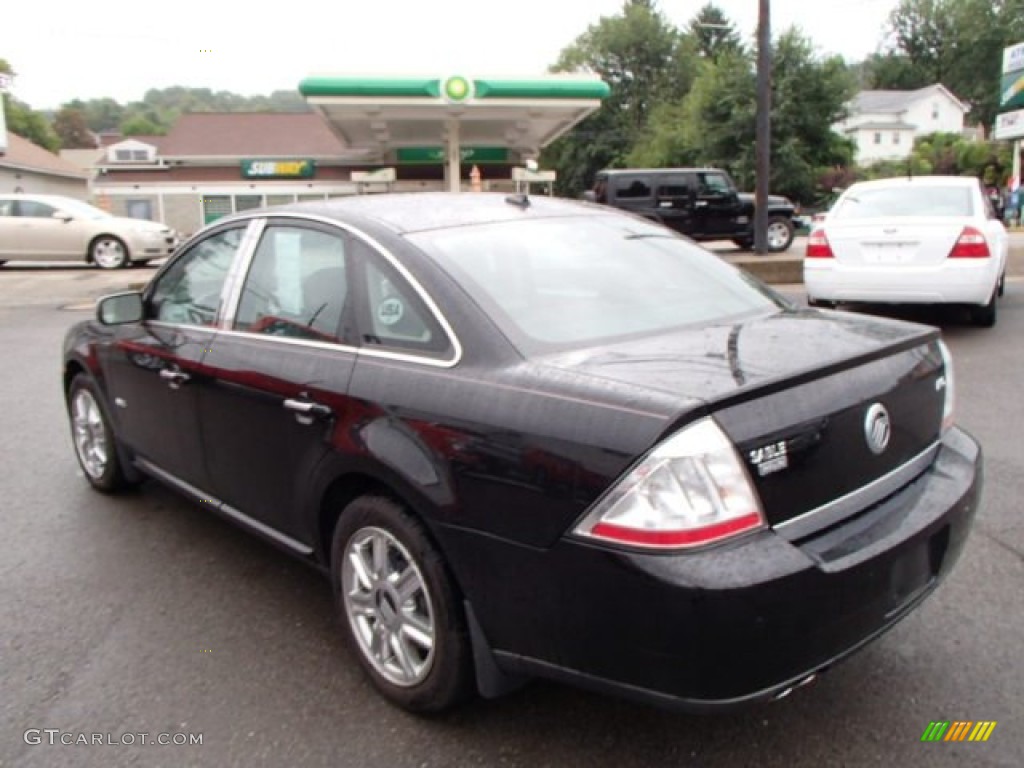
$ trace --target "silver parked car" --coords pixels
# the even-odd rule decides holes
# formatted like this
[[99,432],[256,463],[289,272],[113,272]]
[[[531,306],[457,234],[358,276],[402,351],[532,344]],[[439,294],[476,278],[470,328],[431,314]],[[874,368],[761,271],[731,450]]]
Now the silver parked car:
[[177,233],[161,223],[140,219],[118,217],[84,202],[68,197],[45,195],[10,194],[0,196],[0,266],[7,261],[83,260],[105,269],[113,269],[168,256],[173,252],[179,241]]

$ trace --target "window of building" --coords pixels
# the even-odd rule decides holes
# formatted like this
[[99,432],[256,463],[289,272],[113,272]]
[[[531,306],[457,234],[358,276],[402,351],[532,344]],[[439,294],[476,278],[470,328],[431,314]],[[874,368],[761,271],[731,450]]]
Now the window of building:
[[126,215],[131,218],[149,220],[153,220],[152,201],[148,199],[127,199],[125,202]]
[[900,144],[900,136],[901,136],[899,132],[894,132],[892,136],[892,142],[895,146],[896,145]]
[[879,145],[882,143],[882,134],[878,132],[877,132],[875,133],[874,134],[874,144]]
[[292,194],[275,194],[266,196],[266,204],[269,206],[280,205],[293,203],[296,197]]
[[263,196],[258,195],[239,195],[235,196],[234,201],[235,211],[238,212],[255,209],[259,208],[263,206]]
[[223,216],[232,213],[232,200],[231,196],[225,195],[204,195],[202,200],[204,224],[208,224]]
[[932,104],[932,120],[939,120],[940,112],[938,102]]

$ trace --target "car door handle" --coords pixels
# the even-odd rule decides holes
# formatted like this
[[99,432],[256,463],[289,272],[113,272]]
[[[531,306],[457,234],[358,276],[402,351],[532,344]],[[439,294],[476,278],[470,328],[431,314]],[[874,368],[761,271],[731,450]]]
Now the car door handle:
[[283,407],[302,416],[318,418],[326,418],[334,414],[329,407],[318,403],[307,400],[291,399],[287,399],[283,401]]
[[177,388],[190,379],[189,375],[179,370],[173,369],[162,369],[159,373],[160,378],[168,382],[172,388]]

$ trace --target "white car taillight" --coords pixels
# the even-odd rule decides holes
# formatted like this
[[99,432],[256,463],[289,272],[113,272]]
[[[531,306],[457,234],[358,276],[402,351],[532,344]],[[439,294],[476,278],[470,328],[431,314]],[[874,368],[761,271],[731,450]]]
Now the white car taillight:
[[938,343],[943,362],[944,398],[942,421],[942,432],[944,433],[953,426],[954,420],[955,394],[955,383],[952,357],[946,345],[941,339]]
[[576,527],[576,534],[617,543],[659,549],[695,547],[717,541],[764,526],[765,520],[757,494],[733,445],[712,418],[704,418],[676,433],[657,446],[601,499]]
[[950,253],[948,258],[989,258],[991,254],[986,238],[982,232],[972,226],[965,226]]
[[824,230],[820,229],[816,229],[810,235],[807,241],[805,253],[805,258],[834,258],[834,254]]

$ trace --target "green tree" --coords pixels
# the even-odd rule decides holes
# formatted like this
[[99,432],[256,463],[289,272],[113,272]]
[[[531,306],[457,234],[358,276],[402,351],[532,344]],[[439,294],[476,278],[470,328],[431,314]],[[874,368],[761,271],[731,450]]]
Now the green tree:
[[[811,42],[793,27],[780,36],[774,46],[772,113],[772,190],[806,202],[818,197],[817,183],[823,169],[850,164],[853,146],[830,128],[845,115],[845,105],[854,91],[854,78],[839,57],[816,58]],[[651,126],[629,157],[630,164],[660,166],[701,164],[727,168],[742,187],[753,187],[755,176],[756,75],[751,55],[743,52],[722,55],[717,62],[705,61],[689,94],[679,103],[661,105],[652,118]]]
[[[32,109],[26,104],[14,98],[10,93],[3,94],[3,102],[7,127],[10,132],[20,136],[52,152],[56,152],[60,147],[60,140],[43,114]],[[16,73],[13,68],[7,60],[0,58],[0,72],[14,77]]]
[[576,195],[590,184],[595,173],[602,168],[621,165],[646,126],[653,110],[663,101],[677,99],[686,93],[692,81],[697,57],[692,44],[662,16],[650,0],[626,0],[619,15],[601,18],[564,50],[552,70],[560,72],[585,71],[596,73],[610,85],[611,92],[599,111],[545,151],[541,161],[559,172],[558,190],[561,194]]
[[741,53],[743,49],[740,35],[735,26],[721,9],[712,2],[705,4],[687,26],[687,34],[694,42],[697,51],[702,58],[717,61],[720,55]]
[[901,0],[889,18],[888,51],[871,63],[872,87],[909,89],[940,82],[971,107],[971,119],[991,126],[998,108],[998,94],[1002,49],[1021,40],[1014,37],[1024,33],[1024,22],[1020,18],[1024,5],[1018,0]]
[[166,129],[161,125],[141,114],[137,114],[124,119],[120,125],[120,132],[125,136],[152,135],[161,135],[166,133]]
[[926,86],[934,82],[924,68],[917,65],[905,54],[894,52],[872,54],[863,64],[863,88],[869,90],[915,90]]
[[95,147],[95,139],[88,127],[82,110],[65,106],[56,113],[53,123],[53,129],[60,139],[62,148],[71,149],[82,149]]

